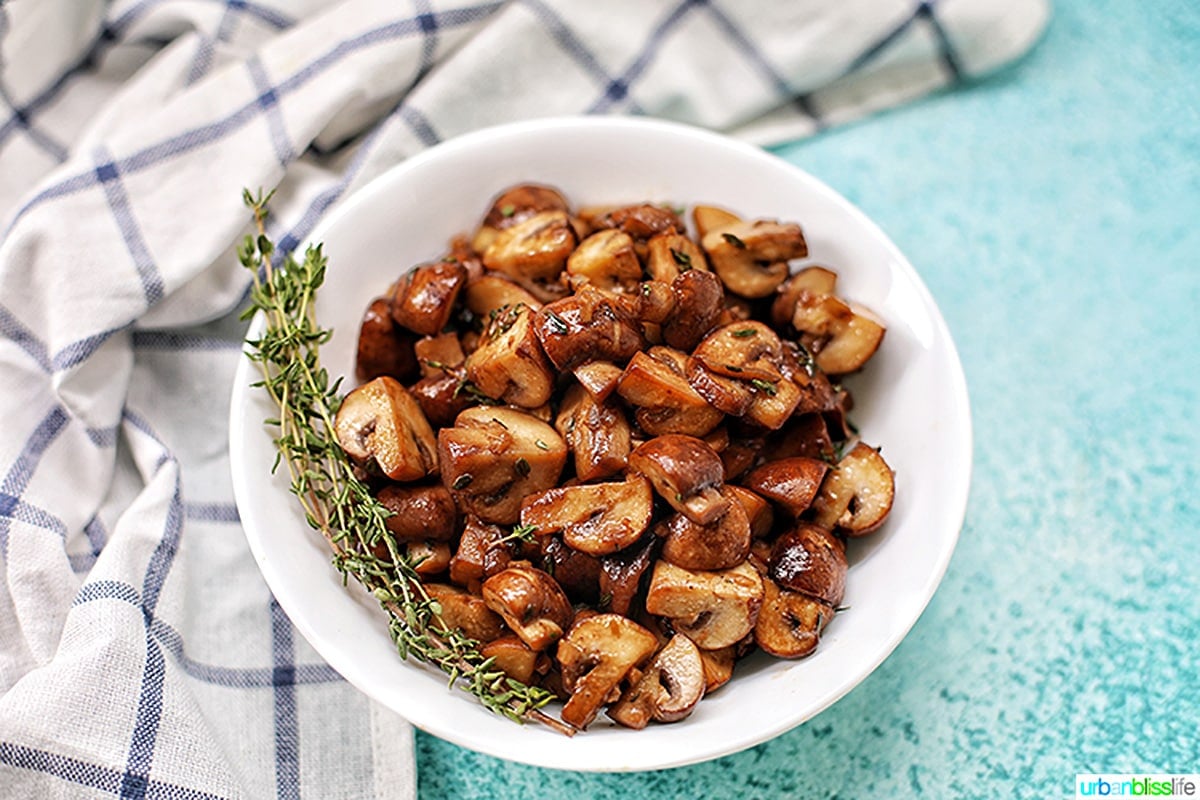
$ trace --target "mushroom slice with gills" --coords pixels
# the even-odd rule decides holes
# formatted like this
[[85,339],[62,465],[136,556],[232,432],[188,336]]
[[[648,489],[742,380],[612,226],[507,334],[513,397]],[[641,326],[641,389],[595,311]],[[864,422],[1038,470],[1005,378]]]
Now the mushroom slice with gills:
[[753,299],[770,296],[789,276],[788,260],[805,257],[809,253],[800,225],[769,220],[741,221],[710,230],[702,237],[701,244],[708,256],[713,269],[721,279],[727,290],[742,297]]
[[773,383],[782,380],[783,345],[777,334],[767,326],[759,322],[745,321],[725,325],[709,333],[694,350],[693,356],[712,372],[732,378],[748,381],[755,380]]
[[391,315],[398,325],[421,335],[433,335],[441,332],[449,320],[460,291],[467,279],[467,269],[457,262],[440,262],[416,267],[400,279],[391,304]]
[[624,481],[577,485],[550,489],[525,499],[521,511],[521,525],[534,527],[539,535],[561,532],[565,543],[574,549],[595,556],[609,555],[634,544],[648,528],[652,512],[653,498],[649,482],[640,475],[630,475]]
[[698,234],[702,238],[711,231],[731,226],[742,221],[741,217],[727,210],[718,207],[703,205],[696,205],[692,212],[693,222]]
[[424,540],[447,541],[453,538],[456,532],[457,512],[454,500],[444,486],[439,483],[432,485],[388,485],[379,490],[375,498],[390,514],[385,520],[385,525],[397,539],[405,541],[420,541]]
[[771,307],[770,317],[772,323],[777,330],[785,330],[791,326],[797,300],[801,292],[805,291],[816,294],[835,294],[837,274],[826,268],[818,266],[811,266],[800,270],[794,274],[780,287]]
[[541,653],[531,649],[516,635],[508,635],[493,640],[484,645],[480,650],[482,657],[494,659],[494,665],[511,678],[521,683],[528,685],[532,683]]
[[844,455],[826,477],[812,505],[815,512],[814,522],[826,528],[839,531],[848,536],[855,537],[871,533],[882,525],[890,512],[894,497],[894,475],[878,451],[859,441],[849,452]]
[[522,305],[534,311],[540,308],[542,304],[533,294],[507,278],[495,273],[485,273],[477,278],[468,282],[464,290],[464,303],[477,319],[488,321],[502,308]]
[[688,636],[700,649],[719,649],[738,643],[753,630],[764,593],[762,576],[746,561],[734,568],[718,571],[696,571],[683,569],[660,559],[654,567],[645,602],[648,613],[669,619],[675,630]]
[[776,503],[794,518],[806,511],[813,502],[830,466],[821,460],[797,456],[767,462],[751,470],[741,481],[743,485],[763,497]]
[[574,613],[570,602],[557,582],[548,574],[531,566],[514,565],[488,578],[482,585],[482,596],[488,607],[500,615],[521,640],[534,651],[542,651],[559,640],[570,626]]
[[545,353],[557,369],[565,371],[591,360],[624,362],[644,347],[646,342],[638,324],[632,317],[621,298],[615,297],[586,285],[573,295],[548,304],[534,315],[534,329]]
[[418,364],[414,349],[414,336],[409,332],[397,326],[391,316],[388,298],[376,298],[368,306],[360,325],[356,354],[356,375],[359,381],[364,383],[382,376],[388,376],[402,382],[415,376]]
[[657,640],[650,631],[627,618],[616,614],[606,613],[588,617],[575,624],[558,645],[557,657],[562,669],[563,686],[571,694],[561,712],[562,719],[578,729],[584,729],[593,721],[601,706],[619,697],[619,685],[634,669],[647,661],[656,652]]
[[566,390],[555,424],[574,455],[576,475],[583,482],[611,476],[627,468],[632,438],[631,428],[618,402],[599,402],[580,385],[572,385]]
[[673,508],[698,524],[705,525],[715,522],[727,511],[730,501],[719,491],[723,483],[724,469],[719,456],[702,440],[689,436],[670,434],[648,440],[634,449],[630,455],[629,464],[631,470],[648,478],[656,491]]
[[636,729],[644,728],[652,720],[669,723],[681,720],[690,715],[698,702],[705,695],[706,679],[701,652],[687,636],[677,633],[659,650],[638,680],[607,711],[608,716],[622,725]]
[[729,501],[725,512],[716,521],[701,526],[679,512],[662,527],[663,542],[661,557],[677,566],[693,570],[715,570],[731,568],[741,564],[749,554],[752,538],[749,519],[745,509],[729,487],[722,487],[721,494]]
[[414,352],[419,363],[422,377],[446,375],[448,371],[457,369],[463,365],[465,357],[458,335],[452,331],[432,336],[427,336],[420,339],[414,344]]
[[498,233],[482,254],[482,262],[487,269],[501,273],[518,283],[540,299],[547,299],[547,283],[558,279],[577,243],[577,236],[566,211],[544,211],[536,214]]
[[438,583],[427,582],[423,584],[426,594],[439,605],[439,616],[443,625],[450,630],[459,629],[468,637],[482,643],[489,642],[509,633],[502,618],[488,607],[483,598],[457,587]]
[[368,469],[375,467],[390,479],[397,481],[415,481],[438,470],[437,450],[433,432],[418,403],[398,381],[386,376],[381,376],[351,391],[343,400],[334,421],[334,433],[340,446],[353,462]]
[[437,575],[446,572],[452,557],[449,544],[444,541],[437,541],[424,540],[420,541],[409,541],[405,543],[406,556],[417,574],[423,576]]
[[832,295],[815,293],[804,290],[798,293],[792,320],[793,326],[802,334],[801,342],[813,350],[816,366],[829,375],[842,375],[860,370],[879,348],[887,329],[866,307],[847,303]]
[[737,655],[737,645],[732,645],[727,647],[714,650],[699,650],[700,654],[705,682],[705,695],[709,694],[727,683],[731,679]]
[[692,270],[708,271],[707,259],[698,244],[686,235],[675,232],[666,232],[654,236],[648,241],[646,262],[647,272],[651,278],[669,285],[682,274]]
[[472,247],[476,252],[483,253],[501,230],[508,229],[540,212],[551,211],[569,211],[569,205],[565,197],[555,189],[547,186],[535,184],[520,184],[507,189],[497,196],[494,200],[472,240]]
[[744,381],[712,372],[697,358],[689,357],[687,361],[687,379],[692,388],[712,406],[723,413],[739,417],[745,415],[755,400],[755,392],[752,385]]
[[604,229],[591,234],[576,247],[567,260],[566,269],[571,285],[576,289],[584,285],[589,285],[603,291],[618,292],[631,292],[642,278],[642,267],[635,250],[632,238],[622,231],[614,229]]
[[487,523],[469,514],[460,537],[456,552],[449,562],[449,578],[453,583],[469,588],[478,586],[483,580],[508,568],[512,561],[512,552],[505,541],[506,533],[500,526]]
[[835,615],[834,608],[808,595],[781,587],[769,578],[764,583],[764,599],[754,630],[754,641],[764,652],[779,658],[792,659],[806,657],[817,649],[822,632]]
[[746,513],[751,532],[752,538],[757,539],[765,538],[770,533],[774,520],[774,514],[769,502],[753,491],[744,487],[730,484],[726,484],[725,491],[729,497],[738,502]]
[[553,428],[525,411],[505,407],[476,406],[461,412],[452,427],[440,429],[437,439],[443,485],[450,490],[461,510],[475,515],[487,522],[513,525],[519,518],[521,501],[526,496],[556,486],[567,457],[567,445]]
[[616,389],[621,376],[623,372],[622,368],[608,361],[591,361],[575,367],[572,371],[576,379],[579,383],[596,402],[604,402]]
[[642,577],[653,563],[657,542],[655,537],[646,537],[628,549],[601,558],[598,580],[600,604],[603,610],[629,617],[633,602],[641,585]]
[[716,429],[725,415],[711,405],[691,387],[685,376],[687,356],[670,348],[654,347],[648,351],[635,354],[627,365],[616,390],[626,402],[636,408],[635,416],[639,426],[649,435],[676,434],[703,436]]
[[454,373],[444,373],[440,375],[431,375],[421,379],[412,385],[410,391],[431,425],[437,429],[452,425],[457,415],[476,402],[469,393],[462,391],[464,385],[462,376]]
[[503,307],[488,323],[477,347],[467,358],[465,365],[466,377],[481,392],[489,397],[526,408],[535,408],[546,403],[552,395],[554,386],[554,373],[541,348],[533,329],[533,312],[526,306]]
[[670,285],[675,298],[674,310],[662,325],[663,341],[669,346],[682,351],[691,351],[718,321],[724,309],[724,290],[720,280],[714,273],[698,270],[690,270],[678,276]]
[[843,599],[848,566],[842,541],[818,525],[802,523],[778,536],[772,548],[768,566],[770,578],[781,586],[817,599],[834,608],[840,605]]

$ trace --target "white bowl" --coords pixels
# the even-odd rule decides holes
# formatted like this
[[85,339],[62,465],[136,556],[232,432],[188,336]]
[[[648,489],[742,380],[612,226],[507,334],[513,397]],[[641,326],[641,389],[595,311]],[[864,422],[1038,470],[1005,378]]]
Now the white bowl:
[[[508,125],[460,137],[403,162],[348,199],[317,227],[311,241],[324,243],[330,272],[316,304],[319,323],[336,331],[322,355],[332,374],[352,375],[357,326],[366,304],[409,266],[440,256],[452,234],[472,230],[494,195],[513,183],[533,181],[557,186],[576,205],[650,201],[683,205],[709,202],[746,215],[801,222],[814,261],[840,273],[839,292],[873,309],[888,325],[885,341],[865,371],[850,382],[857,401],[852,417],[869,443],[879,445],[896,474],[897,499],[885,527],[868,539],[852,542],[844,611],[831,623],[815,655],[799,661],[774,660],[758,653],[737,666],[732,682],[700,703],[690,719],[636,731],[611,726],[602,715],[588,731],[570,739],[538,725],[519,725],[486,712],[469,694],[447,690],[444,675],[399,658],[389,638],[384,613],[358,586],[344,587],[322,538],[308,527],[282,473],[271,475],[275,449],[263,420],[276,414],[261,390],[250,388],[256,369],[243,359],[233,387],[230,442],[236,498],[250,547],[271,590],[296,626],[329,663],[359,689],[426,731],[464,747],[517,762],[579,771],[629,771],[679,766],[733,753],[783,733],[816,715],[857,685],[890,654],[922,613],[943,575],[955,545],[965,510],[971,463],[971,429],[964,376],[944,320],[914,269],[882,232],[851,204],[816,179],[761,150],[700,130],[656,121],[608,118],[574,118]],[[251,335],[261,330],[262,319],[254,320]]]

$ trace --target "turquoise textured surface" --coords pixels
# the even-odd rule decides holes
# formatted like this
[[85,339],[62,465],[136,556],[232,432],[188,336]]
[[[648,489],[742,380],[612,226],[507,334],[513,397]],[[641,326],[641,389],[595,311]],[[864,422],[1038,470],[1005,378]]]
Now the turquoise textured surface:
[[941,588],[912,632],[880,668],[836,705],[789,733],[740,754],[682,769],[627,775],[588,775],[537,769],[491,759],[419,733],[418,760],[421,798],[820,798],[1069,797],[1075,772],[1200,772],[1200,219],[1200,6],[1193,0],[1154,3],[1058,1],[1046,37],[1025,61],[997,76],[776,151],[841,191],[881,225],[917,267],[948,319],[967,374],[976,434],[972,494],[959,546]]

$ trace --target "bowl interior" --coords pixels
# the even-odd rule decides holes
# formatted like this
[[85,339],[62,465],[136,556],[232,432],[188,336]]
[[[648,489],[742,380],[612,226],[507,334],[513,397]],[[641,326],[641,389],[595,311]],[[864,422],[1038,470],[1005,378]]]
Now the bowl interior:
[[533,181],[557,186],[575,206],[646,201],[685,205],[704,203],[727,207],[745,216],[800,221],[810,246],[810,260],[838,271],[840,292],[874,310],[889,327],[883,345],[864,372],[849,381],[857,402],[852,417],[870,444],[879,445],[896,474],[897,500],[887,524],[869,539],[852,542],[844,612],[834,620],[813,657],[791,663],[756,655],[739,665],[731,683],[703,700],[689,720],[634,732],[611,726],[602,715],[588,732],[569,739],[536,725],[518,726],[488,713],[463,691],[448,691],[440,673],[399,659],[387,634],[384,614],[358,587],[344,588],[321,538],[308,528],[283,476],[269,472],[276,453],[262,420],[274,415],[267,399],[248,385],[254,380],[253,366],[244,360],[236,378],[231,413],[231,451],[237,500],[250,546],[271,589],[296,626],[331,665],[364,692],[439,737],[494,756],[548,767],[615,771],[671,767],[728,754],[773,737],[812,717],[854,687],[888,655],[915,622],[939,583],[954,547],[965,509],[971,459],[970,423],[963,373],[942,317],[914,270],[881,231],[841,197],[809,175],[759,150],[702,131],[653,121],[591,118],[541,121],[491,129],[446,143],[393,169],[349,199],[317,228],[311,241],[323,243],[331,265],[316,308],[321,324],[336,330],[322,357],[331,374],[352,376],[357,325],[367,302],[410,266],[441,256],[451,235],[472,230],[495,194],[513,183]]

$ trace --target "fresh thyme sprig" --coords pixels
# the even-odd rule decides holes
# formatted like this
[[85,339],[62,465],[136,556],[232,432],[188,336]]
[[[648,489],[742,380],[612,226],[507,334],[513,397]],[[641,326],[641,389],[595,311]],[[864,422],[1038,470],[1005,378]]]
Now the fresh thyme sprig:
[[569,735],[575,730],[539,710],[554,698],[548,691],[513,680],[481,653],[478,642],[442,622],[440,605],[426,593],[413,563],[385,526],[388,512],[360,481],[332,433],[340,398],[340,379],[332,381],[320,361],[320,347],[329,341],[333,331],[319,327],[314,314],[315,295],[325,278],[326,260],[320,246],[310,247],[300,262],[287,253],[274,264],[275,247],[266,234],[265,225],[272,193],[253,195],[246,189],[242,198],[253,215],[257,235],[248,235],[238,250],[239,261],[254,275],[249,306],[242,318],[261,312],[267,321],[260,338],[249,340],[250,358],[259,364],[263,378],[255,385],[267,392],[278,409],[279,417],[266,422],[279,430],[275,442],[279,451],[274,469],[285,463],[291,479],[291,489],[303,507],[308,523],[325,537],[333,552],[333,563],[346,579],[352,576],[368,590],[389,614],[389,630],[401,656],[429,663],[448,675],[450,684],[473,694],[487,709],[517,721],[536,720]]

